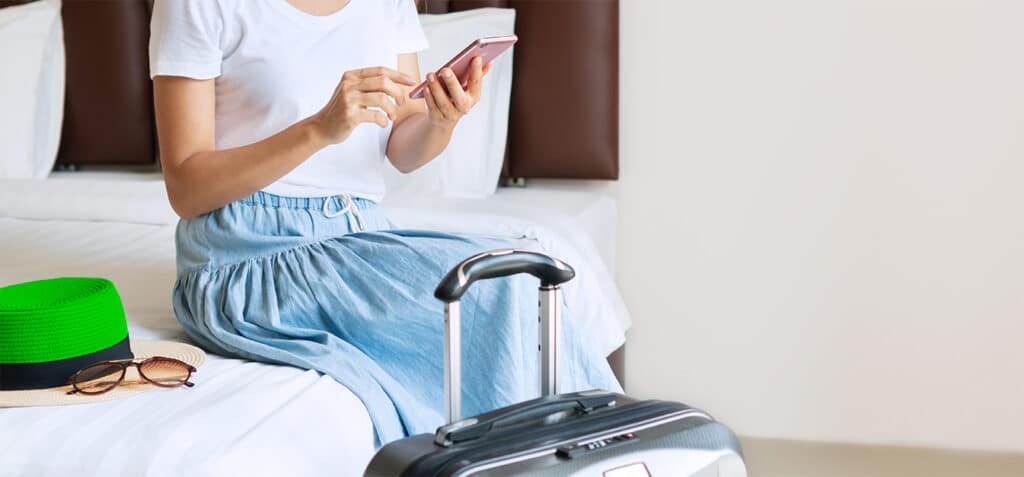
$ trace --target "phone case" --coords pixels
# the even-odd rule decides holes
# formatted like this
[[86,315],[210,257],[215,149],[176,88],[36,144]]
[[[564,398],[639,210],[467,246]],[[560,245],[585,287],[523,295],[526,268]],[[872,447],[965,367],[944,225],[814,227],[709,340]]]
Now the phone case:
[[[468,79],[468,72],[473,58],[479,56],[485,64],[489,63],[515,44],[519,38],[515,35],[490,37],[478,39],[473,42],[439,69],[450,68],[463,85]],[[424,81],[413,89],[408,96],[412,99],[419,99],[423,97],[423,93],[428,83]]]

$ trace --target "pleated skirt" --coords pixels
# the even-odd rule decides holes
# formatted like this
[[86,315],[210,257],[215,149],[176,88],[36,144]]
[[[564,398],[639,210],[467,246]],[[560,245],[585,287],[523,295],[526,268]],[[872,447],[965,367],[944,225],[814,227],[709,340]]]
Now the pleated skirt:
[[[433,289],[448,270],[463,259],[483,251],[502,248],[537,248],[532,242],[492,237],[473,237],[418,230],[396,230],[374,202],[346,196],[319,198],[291,198],[260,192],[207,214],[179,223],[176,234],[178,279],[173,292],[174,313],[191,338],[213,353],[316,370],[337,380],[361,399],[374,424],[378,446],[405,436],[432,431],[443,422],[443,304],[433,297]],[[537,341],[537,281],[529,276],[517,276],[479,282],[462,298],[463,368],[463,412],[467,417],[538,396]],[[621,390],[605,359],[595,352],[585,329],[577,329],[570,310],[564,310],[559,351],[561,392],[591,389]]]

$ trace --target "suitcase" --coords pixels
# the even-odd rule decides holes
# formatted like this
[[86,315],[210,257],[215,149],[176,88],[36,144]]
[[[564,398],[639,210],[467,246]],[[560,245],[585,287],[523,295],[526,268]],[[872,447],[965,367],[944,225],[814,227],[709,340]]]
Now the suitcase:
[[[364,473],[369,477],[422,476],[502,476],[510,475],[557,476],[647,477],[652,476],[747,477],[736,435],[705,412],[677,402],[634,399],[620,394],[597,390],[556,395],[558,377],[556,363],[559,316],[560,285],[574,277],[574,270],[563,262],[543,254],[517,250],[498,250],[470,257],[451,270],[438,285],[435,296],[445,303],[445,411],[448,424],[439,427],[434,435],[421,434],[393,442],[378,450]],[[526,272],[541,280],[539,307],[540,398],[465,419],[461,417],[461,371],[459,299],[474,281],[511,275]]]

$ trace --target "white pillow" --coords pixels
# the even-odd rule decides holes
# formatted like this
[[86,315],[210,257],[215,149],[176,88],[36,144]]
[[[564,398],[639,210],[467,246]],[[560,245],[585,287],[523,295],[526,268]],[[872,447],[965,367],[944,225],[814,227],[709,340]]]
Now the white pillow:
[[[388,196],[398,200],[420,197],[482,198],[492,195],[496,189],[504,158],[507,137],[512,75],[512,52],[510,49],[494,60],[490,71],[484,80],[480,101],[468,115],[461,120],[454,131],[450,144],[436,159],[410,174],[402,174],[391,167],[386,167],[385,176]],[[422,75],[438,69],[476,38],[514,34],[515,13],[513,9],[486,8],[445,14],[426,14],[419,16],[430,47],[418,55]]]
[[64,104],[65,72],[65,57],[61,16],[61,4],[59,0],[44,0],[23,5],[0,8],[0,106],[0,170],[0,177],[13,178],[45,178],[53,168],[60,141]]

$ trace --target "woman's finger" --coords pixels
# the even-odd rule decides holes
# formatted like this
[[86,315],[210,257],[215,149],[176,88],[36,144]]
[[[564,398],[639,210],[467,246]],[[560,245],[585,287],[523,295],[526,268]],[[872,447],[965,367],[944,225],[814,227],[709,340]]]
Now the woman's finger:
[[436,119],[445,119],[444,114],[440,110],[429,88],[424,88],[423,98],[427,105],[429,115]]
[[476,56],[472,61],[470,69],[469,80],[467,86],[467,90],[470,96],[475,100],[479,99],[481,92],[482,79],[484,74],[483,69],[482,58]]
[[395,103],[400,104],[404,104],[406,100],[406,96],[405,91],[397,84],[389,78],[382,76],[375,76],[361,79],[357,86],[358,90],[364,92],[380,92],[386,94],[394,99]]
[[441,75],[446,87],[451,102],[460,113],[465,114],[472,108],[473,102],[473,98],[466,93],[453,71],[449,67],[442,70]]
[[398,110],[398,106],[393,103],[387,94],[379,92],[371,92],[369,93],[361,93],[357,103],[364,107],[376,107],[385,111],[389,119],[394,120],[397,116]]
[[450,100],[448,95],[441,84],[441,82],[434,73],[428,73],[428,87],[433,97],[434,101],[440,112],[442,112],[446,119],[453,120],[458,118],[458,112]]
[[388,117],[382,112],[374,110],[365,109],[359,112],[358,120],[362,123],[374,123],[383,128],[387,127],[388,123]]
[[394,69],[380,66],[347,71],[343,77],[348,76],[353,78],[362,79],[379,76],[388,78],[395,82],[409,86],[415,86],[416,80],[409,75]]

